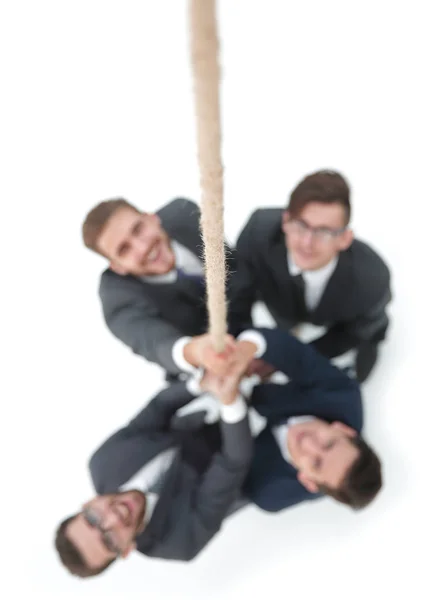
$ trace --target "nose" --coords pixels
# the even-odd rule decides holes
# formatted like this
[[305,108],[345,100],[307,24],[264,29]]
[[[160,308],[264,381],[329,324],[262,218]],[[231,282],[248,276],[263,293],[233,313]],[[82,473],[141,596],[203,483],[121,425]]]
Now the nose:
[[115,528],[123,524],[119,515],[114,509],[110,507],[106,511],[101,521],[101,525],[102,529],[106,530]]
[[141,262],[148,250],[150,245],[148,241],[137,237],[131,242],[131,244],[135,260]]
[[314,457],[318,454],[319,446],[318,442],[317,442],[316,438],[310,435],[306,435],[302,437],[300,446],[304,454]]
[[314,240],[314,235],[312,231],[311,230],[307,230],[302,233],[301,238],[301,242],[302,246],[306,249],[310,249],[312,247]]

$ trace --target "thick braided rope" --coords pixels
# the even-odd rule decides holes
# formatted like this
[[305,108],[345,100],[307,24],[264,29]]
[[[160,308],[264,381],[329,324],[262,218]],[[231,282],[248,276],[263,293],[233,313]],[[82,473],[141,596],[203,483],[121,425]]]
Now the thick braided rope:
[[209,328],[214,349],[219,352],[224,349],[224,339],[227,329],[227,310],[225,294],[226,271],[224,241],[223,202],[223,169],[221,159],[221,137],[219,95],[220,69],[218,60],[219,46],[216,21],[215,0],[190,0],[190,46],[196,116],[197,153],[200,173],[201,195],[201,230],[204,247],[204,255],[206,279]]

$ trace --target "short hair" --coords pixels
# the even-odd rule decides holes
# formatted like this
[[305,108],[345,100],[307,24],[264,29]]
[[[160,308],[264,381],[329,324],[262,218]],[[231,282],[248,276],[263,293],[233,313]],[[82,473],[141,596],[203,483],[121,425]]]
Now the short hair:
[[380,460],[371,447],[360,437],[350,438],[351,443],[359,449],[359,455],[347,472],[343,481],[337,489],[328,488],[327,486],[322,486],[320,491],[332,497],[336,500],[349,506],[356,511],[364,508],[374,500],[382,486],[382,472]]
[[116,559],[110,559],[107,563],[100,567],[96,568],[92,568],[87,565],[82,555],[73,543],[68,537],[66,531],[68,526],[78,515],[78,513],[67,518],[61,522],[57,529],[55,537],[55,546],[62,563],[71,574],[81,578],[86,578],[100,574],[108,568]]
[[342,175],[336,171],[326,170],[322,170],[307,175],[294,189],[290,195],[288,207],[289,212],[293,215],[298,216],[308,203],[315,202],[326,204],[338,203],[344,208],[346,217],[346,226],[349,222],[351,217],[350,190],[349,185]]
[[102,253],[98,246],[98,240],[109,219],[110,219],[115,212],[121,208],[128,208],[140,213],[138,209],[125,199],[120,197],[103,201],[98,204],[87,214],[82,226],[82,236],[84,244],[86,247],[102,255]]

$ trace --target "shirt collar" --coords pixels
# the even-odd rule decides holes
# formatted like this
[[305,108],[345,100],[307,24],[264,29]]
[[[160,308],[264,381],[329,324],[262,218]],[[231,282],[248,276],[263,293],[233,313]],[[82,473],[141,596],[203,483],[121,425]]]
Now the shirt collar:
[[304,271],[293,261],[289,252],[288,251],[287,256],[288,267],[290,274],[294,276],[301,274],[305,276],[314,276],[320,278],[329,276],[334,270],[338,262],[338,255],[334,257],[331,261],[319,269],[311,271]]

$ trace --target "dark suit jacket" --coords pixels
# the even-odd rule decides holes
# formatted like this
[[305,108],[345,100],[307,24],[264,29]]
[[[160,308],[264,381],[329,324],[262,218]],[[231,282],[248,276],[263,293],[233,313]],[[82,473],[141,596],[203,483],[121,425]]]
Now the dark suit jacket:
[[264,302],[279,328],[289,330],[299,323],[306,322],[327,327],[327,333],[312,343],[322,354],[329,358],[337,356],[368,341],[380,341],[384,338],[388,324],[386,308],[391,299],[389,269],[381,258],[365,243],[355,240],[349,249],[340,253],[337,266],[328,283],[320,302],[313,312],[309,312],[288,270],[287,253],[284,236],[281,227],[282,209],[272,208],[255,210],[240,235],[237,244],[237,272],[230,306],[234,318],[246,328],[251,322],[251,307],[256,300]]
[[328,422],[339,421],[355,429],[359,434],[362,430],[363,422],[362,399],[358,383],[334,366],[311,346],[303,343],[287,332],[277,329],[257,328],[265,338],[268,347],[262,358],[290,378],[289,383],[283,385],[270,383],[257,386],[254,390],[251,399],[251,404],[259,413],[267,419],[267,424],[256,439],[253,460],[243,491],[251,501],[266,511],[278,511],[303,501],[318,498],[322,494],[312,494],[297,481],[297,470],[284,460],[273,436],[271,428],[275,425],[286,420],[290,417],[308,415],[316,417]]
[[[121,276],[108,269],[101,276],[99,291],[105,321],[111,333],[129,347],[134,353],[142,356],[149,361],[159,364],[169,373],[177,374],[181,371],[172,359],[172,347],[176,340],[183,336],[193,336],[206,333],[208,325],[204,286],[193,280],[184,279],[171,283],[156,284],[144,282],[134,276]],[[176,198],[157,212],[162,222],[162,226],[171,238],[177,241],[202,259],[202,243],[199,224],[200,212],[198,206],[189,199]],[[235,269],[235,253],[226,246],[228,276],[227,281],[227,297],[231,297],[231,286]],[[236,335],[237,331],[229,313],[228,322],[230,331]]]
[[170,447],[178,447],[174,461],[165,477],[161,493],[150,522],[136,540],[138,551],[152,557],[185,561],[193,559],[221,528],[222,523],[230,508],[237,500],[251,460],[252,450],[252,439],[247,416],[235,425],[221,422],[194,432],[180,432],[171,430],[170,422],[174,412],[194,398],[187,390],[184,383],[176,383],[158,394],[129,424],[115,433],[106,440],[90,459],[90,472],[97,494],[114,493],[144,465],[161,452]]

